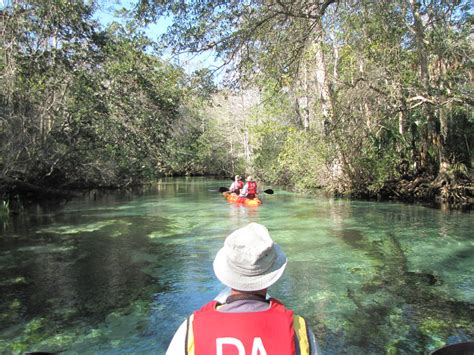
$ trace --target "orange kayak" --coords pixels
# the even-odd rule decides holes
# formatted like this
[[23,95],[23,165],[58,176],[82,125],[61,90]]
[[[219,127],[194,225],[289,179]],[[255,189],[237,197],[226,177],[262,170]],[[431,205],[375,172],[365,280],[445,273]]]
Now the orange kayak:
[[255,199],[240,198],[237,194],[228,192],[223,192],[223,195],[226,200],[230,202],[233,202],[245,205],[246,206],[258,206],[262,204],[262,201],[257,197],[253,198]]

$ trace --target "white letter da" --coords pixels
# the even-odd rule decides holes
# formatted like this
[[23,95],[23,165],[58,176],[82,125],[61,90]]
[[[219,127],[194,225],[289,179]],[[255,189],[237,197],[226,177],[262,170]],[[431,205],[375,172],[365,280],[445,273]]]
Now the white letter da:
[[265,349],[261,338],[259,337],[255,337],[254,340],[252,348],[252,354],[250,355],[267,355],[267,353]]
[[[245,351],[243,343],[239,340],[235,338],[227,337],[225,338],[217,338],[216,341],[216,355],[223,355],[223,346],[226,345],[232,345],[236,347],[238,349],[239,355],[245,355]],[[253,350],[252,353],[253,355]]]

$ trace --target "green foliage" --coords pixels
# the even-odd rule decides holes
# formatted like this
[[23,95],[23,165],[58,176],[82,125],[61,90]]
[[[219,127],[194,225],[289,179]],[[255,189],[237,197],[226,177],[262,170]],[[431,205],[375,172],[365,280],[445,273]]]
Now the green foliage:
[[474,116],[471,109],[470,111],[467,107],[455,106],[450,114],[451,118],[449,122],[448,135],[446,141],[447,150],[450,152],[450,159],[454,164],[457,163],[465,165],[468,169],[473,167],[473,162],[474,156],[473,152],[474,142]]
[[[139,1],[132,10],[121,11],[123,23],[114,22],[105,30],[92,20],[95,1],[32,1],[17,2],[3,12],[5,24],[0,65],[4,74],[1,78],[2,120],[0,124],[0,183],[12,186],[11,181],[21,181],[49,187],[100,186],[122,186],[146,181],[161,175],[186,174],[232,174],[247,171],[266,181],[288,184],[304,190],[322,186],[342,192],[369,191],[374,193],[383,188],[387,181],[398,178],[400,161],[406,165],[404,177],[423,173],[435,176],[444,165],[458,177],[470,175],[460,168],[471,169],[474,132],[472,125],[472,44],[470,40],[471,5],[466,1],[411,4],[397,1],[345,3],[330,0],[316,4],[304,2],[216,1]],[[145,36],[141,25],[169,15],[174,20],[161,42],[173,52],[190,51],[196,53],[211,50],[230,67],[225,83],[242,91],[216,93],[212,71],[205,68],[187,76],[181,68],[161,59],[157,53],[158,46]]]
[[233,164],[231,161],[229,151],[229,147],[226,135],[232,134],[231,132],[227,132],[220,129],[216,122],[212,122],[208,128],[197,140],[193,146],[195,148],[194,152],[196,153],[196,164],[201,167],[201,172],[204,174],[216,174],[226,176],[230,176],[239,171],[245,171],[245,165],[243,160],[239,158],[233,159]]
[[280,169],[277,158],[282,152],[284,143],[288,134],[287,128],[276,121],[269,120],[257,125],[252,129],[255,135],[255,139],[259,142],[259,147],[254,152],[254,163],[256,170],[256,175],[265,181],[279,181],[285,183],[284,174]]
[[264,88],[263,97],[265,104],[259,111],[255,111],[252,116],[256,122],[252,129],[252,135],[255,141],[255,145],[253,161],[256,169],[255,174],[265,181],[277,181],[279,177],[278,170],[276,164],[276,159],[280,153],[287,134],[288,127],[284,124],[283,119],[287,113],[287,108],[288,102],[286,96],[277,94],[273,89],[276,83],[273,79],[261,83]]
[[5,74],[1,79],[2,114],[5,118],[0,125],[1,152],[0,165],[1,171],[0,182],[23,181],[36,186],[67,187],[128,185],[152,179],[163,174],[173,174],[187,170],[179,164],[169,164],[170,145],[197,139],[195,130],[178,138],[172,135],[183,111],[189,113],[190,126],[198,116],[194,113],[214,90],[208,71],[201,71],[192,76],[186,76],[183,70],[160,59],[153,51],[153,44],[134,23],[114,24],[104,31],[92,19],[93,2],[65,2],[57,0],[49,0],[45,2],[31,1],[19,3],[4,13],[6,27],[2,49],[7,48],[1,64]]
[[254,162],[257,168],[257,175],[264,180],[294,186],[296,189],[306,191],[320,187],[326,183],[327,175],[325,164],[325,148],[324,144],[318,135],[313,132],[306,132],[295,129],[291,129],[274,122],[267,122],[255,128],[262,143],[260,147],[256,152]]
[[296,188],[300,190],[311,190],[317,188],[326,184],[325,153],[325,148],[324,144],[321,140],[319,135],[312,132],[290,131],[282,151],[279,156],[278,160],[280,168]]
[[453,163],[448,171],[448,174],[451,174],[455,178],[466,179],[470,177],[470,174],[469,169],[465,164],[461,163]]
[[360,172],[365,175],[362,180],[367,184],[367,189],[372,192],[378,192],[384,187],[385,183],[399,176],[398,168],[400,165],[400,158],[398,153],[394,144],[396,141],[381,143],[379,137],[372,137],[373,143],[364,147],[360,160],[355,160],[355,165]]
[[140,180],[152,178],[156,173],[160,173],[159,166],[166,159],[163,152],[171,128],[178,116],[178,112],[184,92],[179,87],[183,77],[182,71],[164,63],[158,59],[142,52],[139,48],[146,43],[146,39],[133,33],[128,38],[123,34],[110,34],[111,40],[109,44],[105,49],[107,55],[103,65],[104,69],[102,82],[107,87],[103,98],[107,120],[97,127],[97,138],[106,160],[114,163],[118,175],[128,179],[133,178]]

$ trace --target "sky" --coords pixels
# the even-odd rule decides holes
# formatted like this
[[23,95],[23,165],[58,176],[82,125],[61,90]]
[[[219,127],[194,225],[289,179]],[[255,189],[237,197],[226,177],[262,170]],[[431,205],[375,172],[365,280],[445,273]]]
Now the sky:
[[[165,53],[163,55],[165,60],[169,60],[183,67],[188,74],[190,74],[196,70],[204,68],[216,69],[219,64],[212,52],[195,55],[181,55],[171,58],[171,52]],[[94,18],[100,22],[104,27],[114,21],[121,22],[121,19],[114,16],[115,11],[122,8],[131,9],[136,2],[133,0],[99,0],[99,7]],[[163,18],[165,19],[160,19],[158,23],[149,25],[145,30],[145,32],[150,39],[155,40],[162,34],[166,32],[167,28],[173,21],[169,18]],[[219,74],[215,80],[219,81]]]

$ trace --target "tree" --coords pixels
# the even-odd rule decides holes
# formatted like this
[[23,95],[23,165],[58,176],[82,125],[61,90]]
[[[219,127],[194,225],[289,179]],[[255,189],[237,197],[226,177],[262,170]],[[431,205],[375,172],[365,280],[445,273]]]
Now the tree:
[[[286,96],[291,107],[287,112],[301,129],[312,132],[306,137],[321,137],[327,149],[326,164],[320,167],[336,180],[330,185],[339,186],[339,190],[377,193],[388,182],[398,179],[415,179],[422,174],[431,182],[437,175],[439,184],[451,181],[449,177],[450,166],[471,166],[470,159],[451,143],[457,141],[469,151],[472,133],[462,141],[461,137],[450,133],[450,127],[457,125],[450,117],[455,117],[462,126],[471,127],[468,111],[472,103],[467,94],[472,79],[468,67],[473,48],[469,40],[469,1],[432,1],[421,3],[410,0],[389,2],[358,1],[354,2],[325,1],[313,2],[299,1],[253,2],[140,1],[137,10],[138,17],[149,21],[159,16],[172,16],[175,21],[163,39],[177,51],[199,52],[213,49],[228,65],[233,74],[228,76],[227,84],[235,88],[258,88],[263,95]],[[286,121],[286,114],[278,118],[274,132],[278,135],[280,124]],[[305,151],[299,157],[305,161]],[[254,156],[253,162],[263,161]],[[440,34],[446,34],[448,41]],[[296,175],[288,180],[298,179]]]
[[194,95],[182,69],[167,63],[157,56],[151,43],[133,21],[122,25],[115,23],[105,32],[92,19],[94,2],[69,2],[50,0],[16,2],[3,11],[2,62],[2,124],[0,128],[2,159],[0,163],[0,186],[4,193],[32,192],[51,194],[51,189],[94,186],[121,186],[140,182],[170,172],[166,166],[169,158],[166,153],[170,133],[180,116],[180,111],[186,96]]

